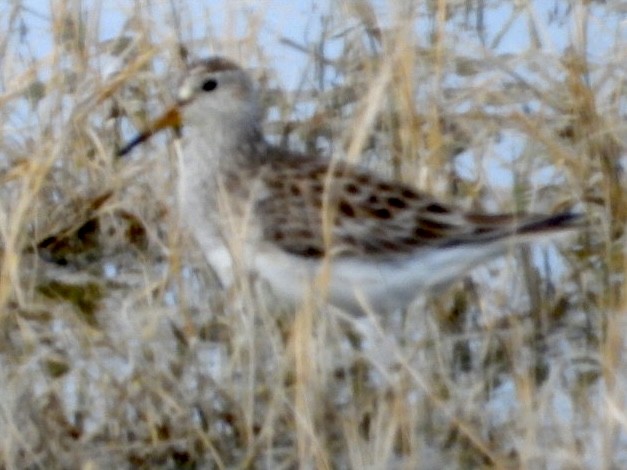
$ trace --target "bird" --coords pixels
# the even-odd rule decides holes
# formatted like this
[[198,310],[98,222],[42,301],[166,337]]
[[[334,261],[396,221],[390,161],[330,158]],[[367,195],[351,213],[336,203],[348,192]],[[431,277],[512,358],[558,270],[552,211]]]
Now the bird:
[[359,165],[296,151],[270,143],[264,136],[260,92],[249,74],[232,59],[214,56],[191,63],[180,83],[175,104],[117,152],[121,157],[162,129],[182,127],[184,132],[179,178],[180,210],[184,224],[194,237],[205,257],[225,284],[231,284],[237,268],[266,280],[274,294],[296,305],[309,296],[350,313],[387,312],[407,307],[422,292],[437,291],[451,284],[479,264],[505,253],[513,247],[579,227],[583,215],[569,211],[551,214],[468,212],[452,204],[445,203],[411,185],[378,175]]

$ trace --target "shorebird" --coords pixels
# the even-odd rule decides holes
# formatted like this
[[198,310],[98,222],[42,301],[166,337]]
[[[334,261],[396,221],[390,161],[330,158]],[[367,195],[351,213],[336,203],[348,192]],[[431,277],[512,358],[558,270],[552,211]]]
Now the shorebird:
[[118,152],[122,156],[163,128],[185,126],[180,173],[180,198],[182,218],[197,241],[208,262],[215,268],[224,282],[229,284],[234,264],[255,273],[268,282],[276,294],[296,303],[311,294],[350,312],[384,312],[405,307],[421,293],[449,284],[478,264],[504,253],[513,246],[577,227],[582,216],[571,212],[552,214],[490,214],[466,212],[455,206],[443,203],[409,185],[383,177],[348,163],[297,152],[270,144],[261,132],[262,114],[258,91],[249,75],[233,61],[219,56],[192,63],[180,84],[176,104]]

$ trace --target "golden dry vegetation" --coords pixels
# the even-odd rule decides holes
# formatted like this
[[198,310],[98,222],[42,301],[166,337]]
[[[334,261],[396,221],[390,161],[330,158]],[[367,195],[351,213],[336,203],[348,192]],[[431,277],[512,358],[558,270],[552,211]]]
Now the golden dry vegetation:
[[[44,12],[37,3],[16,1],[1,5],[0,270],[0,468],[623,468],[627,466],[627,340],[625,157],[627,103],[624,6],[612,1],[551,2],[552,8],[539,8],[538,2],[403,1],[349,1],[308,11],[310,31],[278,32],[262,8],[226,2],[125,3],[115,39],[103,39],[103,28],[115,2],[57,0]],[[588,226],[562,241],[543,248],[523,249],[484,267],[437,295],[422,292],[408,312],[354,319],[326,307],[305,304],[295,310],[276,303],[259,280],[242,275],[231,289],[223,290],[178,221],[176,205],[177,142],[173,134],[157,137],[123,161],[113,156],[122,143],[168,105],[185,61],[208,52],[225,54],[249,66],[262,85],[272,139],[303,150],[334,154],[404,180],[451,202],[479,209],[557,211],[571,207],[586,213]],[[287,71],[302,78],[294,88],[280,77]],[[217,9],[227,11],[220,26],[211,22]]]

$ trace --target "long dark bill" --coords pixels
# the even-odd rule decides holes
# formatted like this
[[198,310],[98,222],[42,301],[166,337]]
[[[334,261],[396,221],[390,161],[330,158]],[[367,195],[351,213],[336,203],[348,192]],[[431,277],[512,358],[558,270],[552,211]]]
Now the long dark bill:
[[178,107],[174,106],[167,111],[150,125],[147,130],[139,134],[132,139],[116,153],[117,157],[122,157],[128,155],[133,148],[147,140],[162,129],[169,128],[180,129],[182,124],[181,119],[181,115]]

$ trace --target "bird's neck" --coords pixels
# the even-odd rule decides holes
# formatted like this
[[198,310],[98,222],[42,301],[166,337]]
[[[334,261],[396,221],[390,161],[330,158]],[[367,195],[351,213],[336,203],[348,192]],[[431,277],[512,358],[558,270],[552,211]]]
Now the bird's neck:
[[[223,122],[207,122],[210,126],[191,126],[185,136],[185,141],[179,174],[179,195],[183,213],[187,224],[198,229],[198,221],[215,218],[226,197],[235,199],[247,199],[247,195],[250,190],[251,181],[257,176],[267,157],[267,145],[260,130],[254,126],[235,125],[231,128],[226,128]],[[200,236],[201,240],[208,237],[213,228],[200,224],[200,229],[205,231]]]
[[257,122],[227,122],[223,121],[217,122],[206,121],[203,126],[193,127],[187,132],[183,164],[194,171],[198,170],[206,174],[217,174],[263,165],[266,152],[267,144]]

